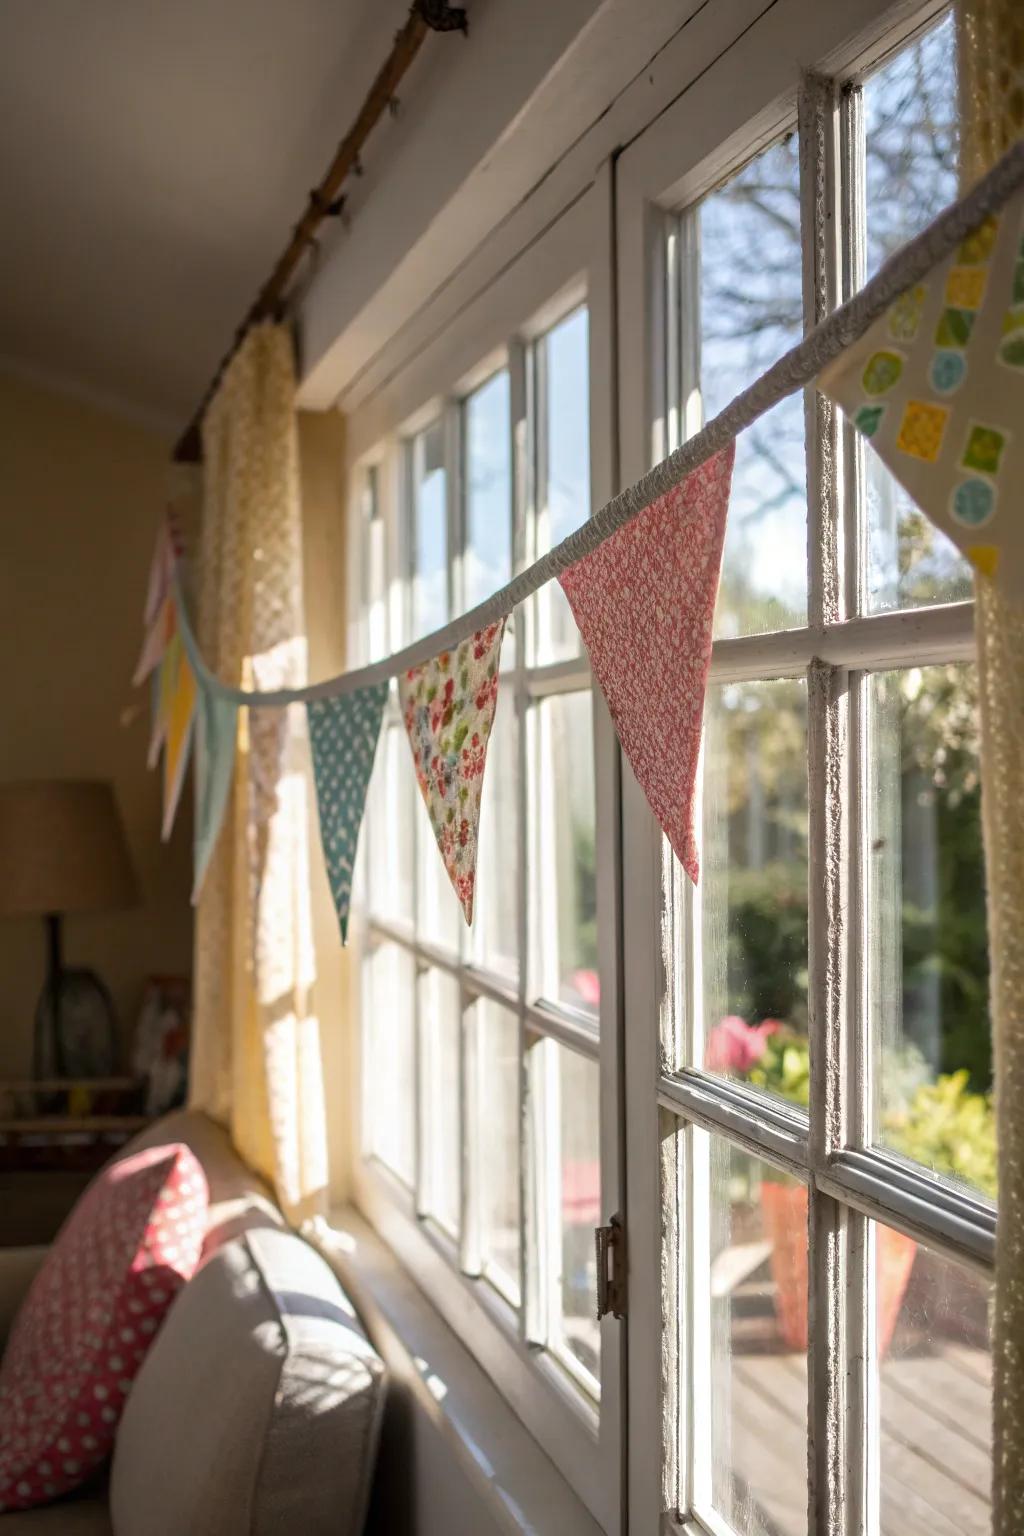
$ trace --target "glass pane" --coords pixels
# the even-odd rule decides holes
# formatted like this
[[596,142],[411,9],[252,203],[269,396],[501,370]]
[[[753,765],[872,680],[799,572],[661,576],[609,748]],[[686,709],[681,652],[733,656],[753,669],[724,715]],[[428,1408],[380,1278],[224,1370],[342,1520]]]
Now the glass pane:
[[[541,416],[537,423],[538,444],[535,549],[538,556],[557,544],[590,516],[588,311],[583,306],[546,333],[534,346]],[[546,663],[580,654],[579,634],[558,581],[551,581],[537,593],[537,663]]]
[[508,1297],[518,1304],[520,1285],[520,1179],[519,1154],[520,1091],[519,1025],[515,1013],[482,998],[475,1005],[478,1054],[479,1178],[482,1253],[485,1270]]
[[702,934],[701,952],[705,1068],[749,1081],[805,1106],[808,1098],[807,1015],[807,907],[808,897],[807,694],[803,680],[712,685],[707,694],[703,788],[703,838],[700,898]]
[[460,989],[453,977],[432,969],[420,977],[420,1033],[422,1052],[422,1117],[424,1129],[424,1203],[426,1211],[456,1236],[460,1226],[461,1170],[460,1128]]
[[534,748],[530,787],[534,800],[534,837],[531,882],[538,968],[535,990],[544,996],[597,1015],[600,997],[597,957],[595,822],[592,701],[590,691],[553,696],[533,708]]
[[710,1382],[711,1402],[705,1465],[699,1469],[698,1486],[704,1486],[713,1506],[741,1536],[804,1536],[807,1530],[807,1315],[808,1281],[806,1189],[764,1161],[744,1153],[721,1138],[692,1131],[697,1188],[706,1187],[709,1206],[710,1272],[704,1284],[709,1327],[698,1308],[694,1344],[696,1369]]
[[[795,133],[758,156],[699,204],[700,378],[704,420],[709,420],[803,335],[802,278],[798,142]],[[799,393],[784,400],[738,438],[715,632],[723,636],[771,631],[797,626],[806,619],[806,485],[803,399]]]
[[474,963],[514,980],[518,975],[518,907],[519,829],[518,792],[520,780],[514,682],[514,638],[507,633],[503,647],[502,676],[506,680],[499,685],[499,700],[488,748],[484,790],[481,807],[473,923],[469,938]]
[[511,450],[509,371],[503,369],[467,398],[464,404],[466,543],[464,561],[465,608],[470,608],[483,601],[512,577]]
[[462,911],[448,875],[424,804],[418,789],[414,784],[416,831],[415,837],[417,872],[417,937],[442,946],[453,954],[457,954],[465,923]]
[[596,1319],[596,1259],[594,1229],[600,1223],[601,1201],[599,1109],[599,1070],[596,1062],[550,1042],[557,1059],[559,1110],[559,1150],[560,1230],[557,1243],[560,1256],[553,1339],[557,1352],[568,1352],[590,1377],[589,1387],[597,1394],[600,1371],[600,1329]]
[[437,421],[415,436],[409,446],[412,524],[412,637],[416,638],[442,626],[448,620],[447,479],[444,458],[444,433],[442,421]]
[[879,1440],[880,1530],[905,1536],[970,1536],[990,1530],[991,1404],[990,1286],[983,1278],[886,1227],[872,1223],[875,1252],[877,1391],[874,1396]]
[[370,903],[372,914],[383,919],[411,923],[413,916],[413,837],[416,789],[406,732],[400,723],[385,724],[379,743],[368,795],[366,838]]
[[375,464],[366,470],[363,488],[362,570],[362,596],[364,607],[364,648],[367,660],[376,660],[387,654],[387,573],[385,527],[380,500],[380,473]]
[[[893,252],[928,224],[957,194],[958,127],[954,24],[949,16],[900,51],[866,81],[863,90],[867,215],[867,271],[871,276]],[[867,538],[867,603],[872,611],[969,598],[972,588],[970,569],[951,542],[924,517],[867,444],[864,450]]]
[[364,962],[363,1034],[364,1136],[369,1149],[410,1185],[414,1183],[414,1036],[415,962],[410,952],[393,942],[383,942],[370,949]]
[[867,680],[868,748],[867,818],[869,943],[869,1004],[873,1032],[876,1140],[938,1172],[965,1182],[994,1198],[996,1176],[984,867],[981,821],[976,670],[968,663],[872,674]]

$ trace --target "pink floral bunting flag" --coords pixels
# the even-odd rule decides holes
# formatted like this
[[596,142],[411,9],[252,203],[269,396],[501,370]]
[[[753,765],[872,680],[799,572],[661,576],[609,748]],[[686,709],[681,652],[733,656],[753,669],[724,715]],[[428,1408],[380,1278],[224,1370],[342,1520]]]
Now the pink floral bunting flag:
[[607,700],[620,743],[662,829],[691,880],[698,881],[699,864],[692,812],[712,631],[732,473],[735,444],[728,445],[559,577],[589,653],[592,667]]
[[505,624],[504,618],[461,642],[458,647],[404,673],[399,679],[399,695],[418,783],[448,876],[462,907],[467,923],[472,923],[479,819],[486,754],[496,708],[500,652]]

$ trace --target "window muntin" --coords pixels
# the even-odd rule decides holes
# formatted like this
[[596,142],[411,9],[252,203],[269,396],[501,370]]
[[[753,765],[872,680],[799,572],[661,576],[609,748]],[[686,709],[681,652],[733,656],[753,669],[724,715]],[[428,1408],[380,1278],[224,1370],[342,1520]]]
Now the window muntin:
[[[594,1236],[601,1206],[595,740],[589,668],[560,589],[548,588],[546,605],[527,603],[509,619],[482,808],[474,927],[467,932],[418,798],[394,697],[388,709],[367,811],[363,1036],[368,1070],[365,1115],[371,1121],[396,1094],[373,1087],[373,1072],[393,1073],[394,1022],[381,1026],[367,1011],[378,997],[391,1005],[400,986],[402,1040],[416,1042],[403,1067],[401,1105],[416,1101],[418,1134],[380,1133],[369,1150],[413,1189],[416,1212],[436,1234],[442,1253],[491,1298],[493,1315],[538,1350],[592,1432],[601,1379],[600,1331],[593,1318]],[[510,577],[513,552],[551,547],[590,513],[588,314],[577,302],[527,340],[511,340],[505,363],[389,448],[404,469],[392,479],[376,470],[372,488],[395,484],[392,549],[408,551],[393,569],[391,649],[396,645],[395,614],[406,614],[413,636],[485,597]],[[405,821],[400,852],[389,821],[400,801]],[[401,982],[379,971],[400,955]]]

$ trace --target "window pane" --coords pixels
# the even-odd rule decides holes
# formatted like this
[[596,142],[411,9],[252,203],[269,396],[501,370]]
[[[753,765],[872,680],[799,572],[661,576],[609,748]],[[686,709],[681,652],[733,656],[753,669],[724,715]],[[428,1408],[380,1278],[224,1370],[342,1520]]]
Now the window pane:
[[[867,269],[871,276],[891,254],[925,226],[957,195],[958,130],[954,24],[949,16],[898,53],[865,82],[863,93],[867,213]],[[971,597],[971,570],[949,539],[929,523],[868,445],[864,449],[867,538],[867,602],[874,611]]]
[[703,789],[703,844],[701,860],[701,953],[705,1067],[729,1076],[743,1078],[804,1105],[807,1101],[807,901],[808,897],[807,688],[802,680],[713,685],[707,695]]
[[503,644],[502,675],[505,680],[499,687],[499,701],[489,742],[481,807],[473,924],[469,934],[473,962],[513,980],[518,976],[518,903],[519,827],[518,794],[520,782],[514,679],[514,637],[508,633]]
[[413,915],[413,844],[416,788],[405,729],[400,723],[391,722],[385,726],[379,743],[368,796],[366,839],[370,906],[373,915],[388,920],[411,923]]
[[990,1286],[983,1278],[886,1227],[872,1223],[876,1273],[876,1432],[879,1438],[880,1530],[907,1536],[965,1536],[990,1530],[991,1438],[991,1359],[989,1330]]
[[970,1183],[989,1196],[995,1195],[995,1150],[983,846],[981,824],[976,670],[968,663],[881,673],[868,677],[868,819],[869,1001],[873,1033],[876,1140],[938,1172]]
[[464,404],[466,545],[464,563],[465,607],[470,608],[483,601],[511,578],[512,568],[510,391],[508,369],[503,369],[468,397]]
[[437,421],[411,439],[409,450],[412,527],[412,637],[416,638],[442,626],[448,619],[447,479],[444,458],[444,433],[442,421]]
[[[557,544],[590,516],[588,311],[582,306],[538,340],[534,354],[539,402],[536,506],[535,551],[538,556]],[[537,593],[537,663],[546,663],[580,654],[579,634],[558,581],[551,581]]]
[[465,924],[464,917],[447,872],[425,807],[417,786],[415,790],[417,887],[417,934],[420,938],[442,946],[453,954],[457,953]]
[[422,1054],[421,1083],[422,1116],[424,1131],[424,1208],[455,1236],[459,1232],[461,1187],[460,1094],[460,989],[454,978],[440,971],[431,970],[420,976],[420,1033]]
[[364,1138],[370,1150],[410,1185],[414,1183],[414,1008],[415,964],[411,953],[395,943],[383,942],[369,949],[364,962],[363,1032],[364,1061]]
[[366,470],[363,487],[362,570],[363,630],[365,654],[368,660],[380,659],[388,652],[387,629],[387,572],[385,527],[380,498],[380,472],[374,464]]
[[[798,142],[795,133],[758,156],[699,205],[700,379],[704,420],[709,420],[803,335],[802,278]],[[722,636],[785,629],[806,621],[806,485],[803,399],[800,394],[787,398],[738,438],[715,632]]]
[[481,1247],[485,1271],[508,1297],[518,1304],[520,1288],[520,1185],[519,1152],[520,1091],[519,1025],[515,1013],[482,998],[475,1005],[477,1040],[478,1078],[479,1198],[481,1221]]
[[560,1192],[560,1272],[557,1290],[553,1341],[558,1352],[570,1354],[591,1379],[588,1384],[596,1396],[600,1372],[600,1329],[596,1319],[596,1259],[594,1230],[601,1220],[599,1104],[599,1070],[596,1062],[550,1042],[557,1059],[559,1110],[559,1165],[557,1187]]
[[694,1344],[696,1379],[710,1381],[710,1426],[704,1430],[704,1465],[698,1468],[698,1489],[741,1536],[805,1536],[807,1529],[807,1190],[764,1161],[744,1153],[721,1138],[693,1130],[696,1187],[707,1190],[710,1271],[699,1288]]
[[599,1004],[596,914],[595,822],[592,702],[590,691],[553,696],[534,706],[531,725],[535,737],[529,784],[534,803],[534,835],[531,886],[538,972],[534,991],[550,999],[564,1002],[597,1015]]

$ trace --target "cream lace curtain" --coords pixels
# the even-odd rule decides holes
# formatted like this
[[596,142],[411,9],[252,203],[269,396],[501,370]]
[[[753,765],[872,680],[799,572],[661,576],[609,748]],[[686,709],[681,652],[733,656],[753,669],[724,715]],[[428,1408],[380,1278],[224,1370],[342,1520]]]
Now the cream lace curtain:
[[[287,1214],[297,1224],[324,1207],[327,1181],[324,1100],[318,1022],[310,1010],[315,973],[309,890],[305,714],[298,705],[290,710],[241,711],[233,797],[201,894],[196,920],[195,1003],[190,1102],[227,1125],[239,1152],[270,1179]],[[198,636],[208,663],[226,683],[270,689],[306,681],[299,475],[293,355],[288,331],[269,324],[253,328],[229,367],[203,422],[203,514],[198,567]]]
[[[1024,1529],[1024,609],[1013,604],[979,576],[976,585],[981,714],[983,812],[985,829],[999,1164],[999,1215],[994,1334],[994,1466],[993,1531],[996,1536],[1019,1536]],[[1024,132],[1024,4],[1019,0],[957,0],[962,133],[961,178],[965,189]]]

